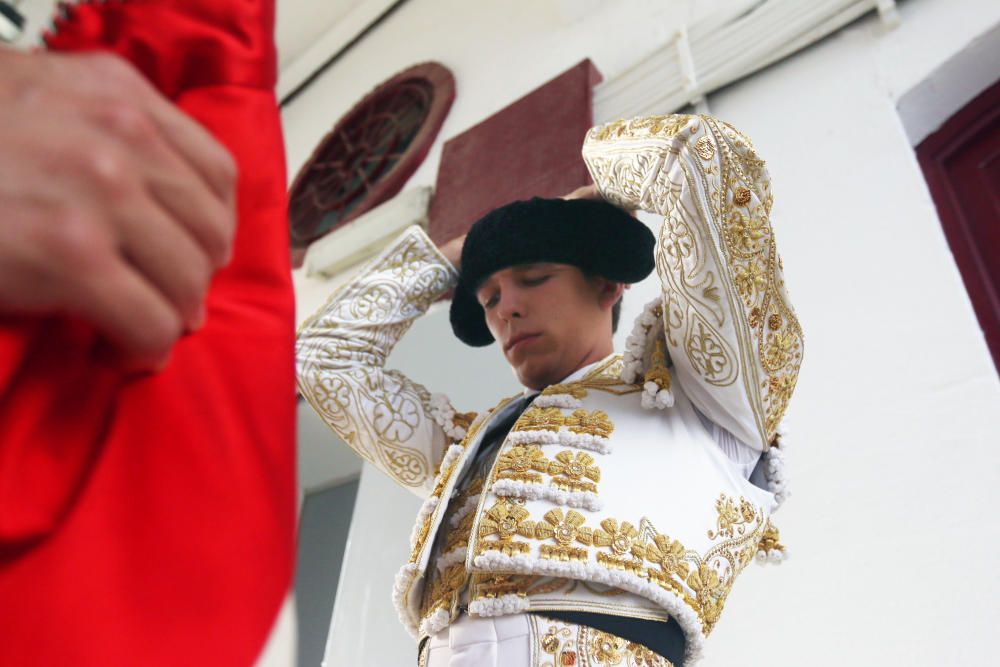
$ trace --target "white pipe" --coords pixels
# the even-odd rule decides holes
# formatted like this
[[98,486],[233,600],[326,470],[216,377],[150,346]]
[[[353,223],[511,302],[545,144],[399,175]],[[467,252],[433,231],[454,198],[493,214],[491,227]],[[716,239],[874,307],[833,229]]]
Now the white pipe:
[[889,27],[898,24],[899,15],[894,0],[755,0],[746,0],[724,14],[711,16],[689,28],[684,27],[663,45],[616,76],[610,77],[594,90],[594,121],[600,122],[647,113],[670,113],[688,104],[704,104],[704,97],[713,91],[756,72],[826,37],[876,8]]

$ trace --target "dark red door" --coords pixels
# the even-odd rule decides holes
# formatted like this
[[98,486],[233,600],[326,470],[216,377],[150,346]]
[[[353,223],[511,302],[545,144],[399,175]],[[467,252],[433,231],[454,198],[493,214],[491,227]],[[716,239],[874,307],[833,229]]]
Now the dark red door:
[[955,114],[936,132],[925,139],[917,148],[917,155],[937,207],[943,228],[952,250],[984,333],[996,367],[1000,371],[1000,82],[997,82]]

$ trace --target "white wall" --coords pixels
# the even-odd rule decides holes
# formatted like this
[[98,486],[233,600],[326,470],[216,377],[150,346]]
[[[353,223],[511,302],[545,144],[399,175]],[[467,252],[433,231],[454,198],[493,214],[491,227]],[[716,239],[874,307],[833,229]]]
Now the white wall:
[[[1000,20],[1000,4],[989,0],[909,0],[901,4],[903,24],[887,34],[873,16],[778,65],[710,97],[711,111],[747,131],[768,162],[774,181],[776,226],[789,286],[807,337],[805,365],[790,413],[795,494],[776,518],[793,558],[778,568],[749,567],[731,596],[722,620],[708,643],[706,665],[994,665],[993,629],[1000,617],[994,604],[1000,590],[994,571],[1000,526],[993,516],[1000,484],[1000,385],[895,107],[899,97]],[[666,32],[653,2],[623,2],[631,14],[612,15],[601,2],[597,18],[573,17],[547,2],[534,18],[514,4],[409,0],[283,112],[292,172],[338,116],[380,80],[421,59],[439,59],[456,74],[459,95],[441,136],[446,139],[588,55],[610,77],[659,44]],[[394,571],[404,560],[416,500],[366,465],[362,478],[327,656],[327,665],[406,665],[414,660],[413,644],[396,622],[389,599]],[[459,409],[483,409],[517,387],[496,351],[463,349],[451,339],[445,311],[437,311],[418,323],[394,355],[392,364],[456,398]],[[650,282],[629,292],[623,320],[628,323],[654,291]],[[410,183],[432,185],[442,140]],[[323,288],[300,281],[304,317]]]

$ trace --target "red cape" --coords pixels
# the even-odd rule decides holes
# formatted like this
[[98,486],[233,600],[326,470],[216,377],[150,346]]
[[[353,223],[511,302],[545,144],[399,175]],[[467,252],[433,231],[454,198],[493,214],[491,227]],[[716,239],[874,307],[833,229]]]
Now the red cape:
[[53,50],[112,50],[134,62],[162,92],[221,139],[239,162],[239,223],[233,262],[216,276],[208,296],[206,327],[178,342],[167,369],[154,375],[130,376],[101,354],[102,341],[87,325],[58,319],[0,322],[0,665],[247,665],[256,660],[290,586],[293,563],[296,498],[294,463],[294,303],[290,277],[283,148],[274,89],[273,2],[113,0],[73,7],[46,41]]

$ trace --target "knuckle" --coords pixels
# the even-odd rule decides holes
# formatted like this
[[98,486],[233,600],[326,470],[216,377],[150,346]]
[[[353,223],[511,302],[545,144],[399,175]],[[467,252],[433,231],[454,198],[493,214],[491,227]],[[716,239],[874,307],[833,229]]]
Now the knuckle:
[[103,113],[103,123],[114,134],[124,139],[131,144],[147,143],[152,139],[155,133],[155,125],[145,112],[138,107],[126,102],[118,102],[107,105]]
[[85,153],[82,159],[82,168],[96,186],[106,193],[124,194],[131,186],[134,173],[124,152],[107,145],[101,145]]
[[68,208],[54,212],[50,223],[39,228],[37,242],[51,260],[54,267],[59,267],[73,274],[79,274],[85,278],[104,264],[106,246],[102,229],[93,219],[82,211]]

